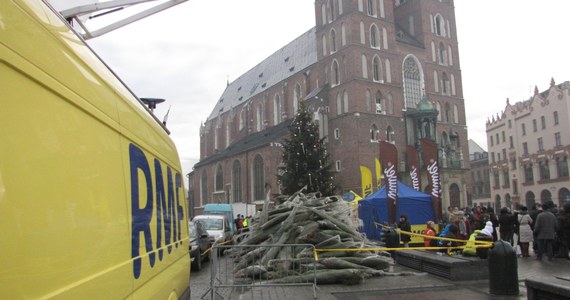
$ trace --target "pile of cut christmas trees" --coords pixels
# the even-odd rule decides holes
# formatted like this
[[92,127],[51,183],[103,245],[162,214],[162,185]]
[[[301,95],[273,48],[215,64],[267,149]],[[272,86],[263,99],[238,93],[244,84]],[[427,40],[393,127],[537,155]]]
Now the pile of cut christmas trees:
[[[358,284],[364,279],[375,276],[398,275],[411,275],[419,273],[407,272],[394,273],[390,270],[394,262],[389,252],[380,250],[378,244],[369,241],[355,229],[351,216],[351,208],[338,196],[320,197],[316,194],[304,194],[298,192],[291,196],[279,196],[274,207],[270,209],[265,209],[255,217],[248,234],[233,251],[232,256],[234,260],[234,276],[237,281],[244,282],[261,279],[274,283],[287,283],[312,282],[316,272],[317,284]],[[312,246],[325,251],[317,251],[317,261]],[[295,244],[298,246],[278,246]],[[263,246],[276,245],[269,247]]]

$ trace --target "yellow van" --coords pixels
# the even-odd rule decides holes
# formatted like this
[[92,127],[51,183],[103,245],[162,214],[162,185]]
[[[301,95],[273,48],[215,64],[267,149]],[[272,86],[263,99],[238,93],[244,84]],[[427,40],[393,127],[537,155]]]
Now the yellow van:
[[39,0],[1,0],[0,5],[0,299],[180,299],[189,296],[190,265],[187,210],[185,202],[182,172],[178,153],[165,128],[97,56],[55,11]]

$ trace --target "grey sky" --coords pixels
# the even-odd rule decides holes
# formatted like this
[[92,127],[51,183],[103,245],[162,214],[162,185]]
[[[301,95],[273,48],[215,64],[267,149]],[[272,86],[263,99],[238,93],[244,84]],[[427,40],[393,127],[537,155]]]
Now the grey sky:
[[[224,90],[227,81],[232,81],[264,59],[315,25],[314,0],[221,0],[216,1],[192,0],[88,42],[139,97],[159,97],[168,100],[154,111],[161,120],[171,105],[171,110],[167,124],[180,154],[184,173],[189,173],[199,158],[199,127],[209,114]],[[553,76],[557,84],[570,79],[570,64],[567,58],[570,41],[568,37],[570,1],[564,0],[533,1],[529,0],[455,0],[461,70],[469,137],[486,149],[485,123],[488,118],[503,111],[508,97],[512,103],[529,99],[536,84],[540,91],[547,89]]]

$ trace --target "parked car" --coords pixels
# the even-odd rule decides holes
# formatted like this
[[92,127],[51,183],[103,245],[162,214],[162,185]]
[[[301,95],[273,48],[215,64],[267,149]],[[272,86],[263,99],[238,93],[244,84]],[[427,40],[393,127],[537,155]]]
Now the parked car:
[[217,244],[228,245],[233,243],[233,235],[232,230],[227,217],[223,215],[199,215],[194,217],[193,221],[197,223],[201,223],[204,227],[208,233],[211,242]]
[[211,251],[208,251],[212,244],[209,237],[208,233],[204,227],[201,222],[195,222],[189,221],[190,247],[190,252],[192,269],[196,271],[202,270],[202,261],[209,260]]

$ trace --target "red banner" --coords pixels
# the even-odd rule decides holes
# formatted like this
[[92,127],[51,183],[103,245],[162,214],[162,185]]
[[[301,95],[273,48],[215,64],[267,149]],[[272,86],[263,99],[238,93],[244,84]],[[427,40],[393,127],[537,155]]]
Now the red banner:
[[433,140],[425,138],[420,139],[420,143],[422,151],[422,156],[426,170],[428,174],[428,181],[430,188],[429,192],[432,197],[432,204],[437,221],[441,221],[442,211],[441,195],[442,193],[439,166],[438,153],[437,144]]
[[380,160],[383,170],[384,178],[386,187],[389,224],[394,224],[398,221],[396,217],[398,200],[398,180],[397,176],[398,172],[397,163],[398,165],[397,151],[396,147],[392,144],[385,141],[380,141],[379,145],[380,151]]
[[407,161],[408,165],[409,173],[411,180],[412,188],[417,191],[421,191],[421,180],[419,162],[419,158],[417,150],[414,146],[408,145],[406,150],[407,154]]

